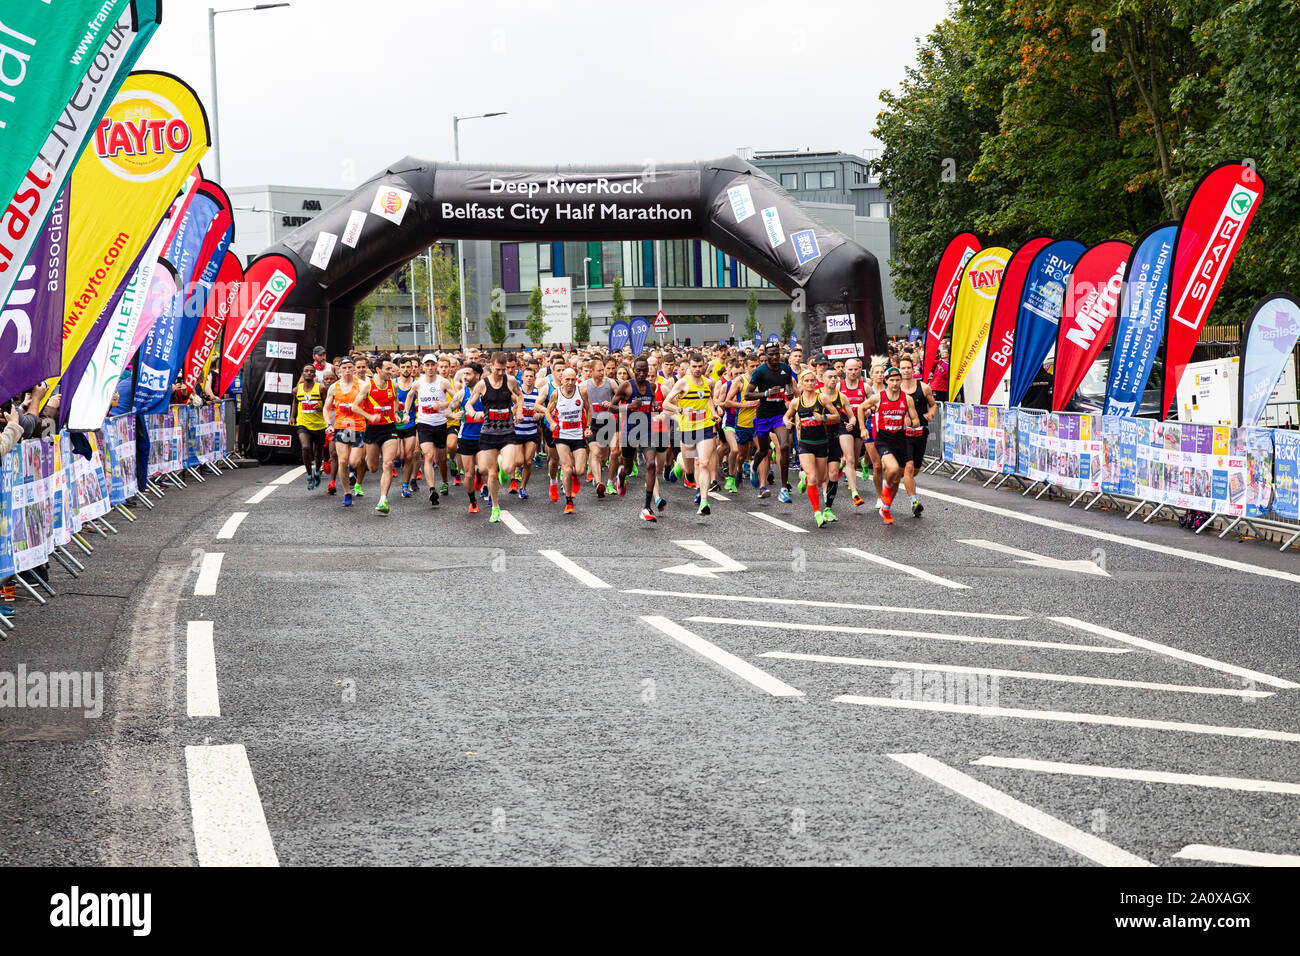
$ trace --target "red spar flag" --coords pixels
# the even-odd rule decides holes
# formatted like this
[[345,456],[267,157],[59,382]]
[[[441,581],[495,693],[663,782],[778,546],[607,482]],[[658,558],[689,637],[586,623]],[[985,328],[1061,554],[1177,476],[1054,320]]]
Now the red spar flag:
[[237,302],[228,316],[225,334],[225,343],[218,394],[223,396],[282,302],[296,284],[296,269],[291,261],[281,255],[267,255],[256,260],[246,271],[244,283],[245,289],[240,291]]
[[938,347],[948,329],[954,314],[958,292],[965,267],[969,260],[981,247],[980,241],[972,233],[962,232],[950,240],[941,257],[933,282],[928,311],[927,332],[924,343],[923,381],[929,382],[938,353]]

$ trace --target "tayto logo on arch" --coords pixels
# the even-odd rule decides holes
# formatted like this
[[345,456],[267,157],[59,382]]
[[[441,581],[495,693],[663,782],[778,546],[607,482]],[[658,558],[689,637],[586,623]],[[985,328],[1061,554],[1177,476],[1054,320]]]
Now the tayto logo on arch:
[[93,141],[95,152],[108,170],[121,179],[136,182],[147,182],[161,177],[174,167],[191,144],[193,136],[190,126],[181,116],[179,110],[161,96],[146,92],[139,92],[126,98],[115,100],[96,129]]

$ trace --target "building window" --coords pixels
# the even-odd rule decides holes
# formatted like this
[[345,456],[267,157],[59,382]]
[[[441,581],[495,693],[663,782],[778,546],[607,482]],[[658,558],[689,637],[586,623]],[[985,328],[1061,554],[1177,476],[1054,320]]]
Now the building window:
[[821,172],[806,172],[804,178],[804,190],[816,190],[820,189],[821,176]]
[[868,214],[869,218],[886,219],[889,217],[889,204],[886,202],[875,202],[868,205]]
[[822,189],[832,189],[836,188],[836,174],[833,170],[820,173],[820,185]]
[[782,173],[780,179],[782,187],[787,190],[798,190],[798,173]]

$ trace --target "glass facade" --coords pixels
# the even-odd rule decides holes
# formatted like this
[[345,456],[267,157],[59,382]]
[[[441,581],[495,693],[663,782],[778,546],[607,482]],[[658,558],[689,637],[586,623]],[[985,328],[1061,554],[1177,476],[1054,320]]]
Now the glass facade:
[[[502,288],[507,292],[526,292],[553,276],[572,276],[574,291],[583,289],[583,264],[586,259],[586,280],[590,289],[610,288],[617,276],[625,288],[656,288],[654,240],[550,243],[500,242],[497,264]],[[661,240],[661,265],[664,288],[773,288],[770,284],[747,266],[702,240]]]

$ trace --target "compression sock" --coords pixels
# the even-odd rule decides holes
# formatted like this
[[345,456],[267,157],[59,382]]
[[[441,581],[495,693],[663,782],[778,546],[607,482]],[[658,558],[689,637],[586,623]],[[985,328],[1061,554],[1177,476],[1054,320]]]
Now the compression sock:
[[651,509],[653,500],[653,494],[648,488],[645,493],[645,506],[647,510]]
[[839,484],[838,480],[828,482],[826,502],[828,508],[833,508],[834,503],[837,495]]
[[820,511],[819,494],[817,485],[813,483],[809,483],[807,487],[807,495],[814,512]]

